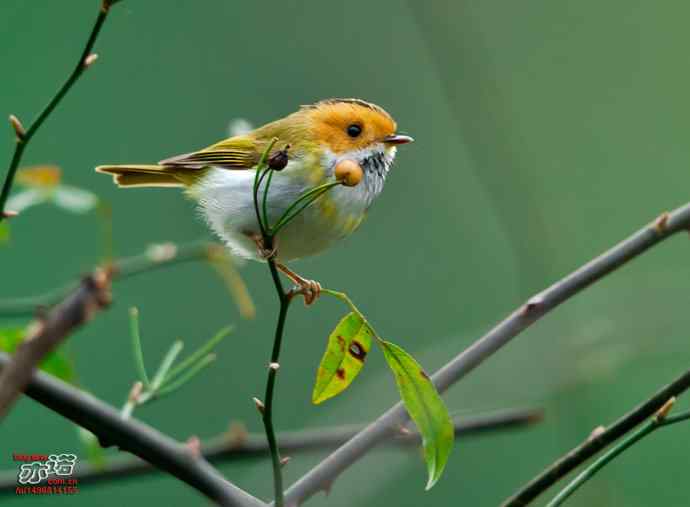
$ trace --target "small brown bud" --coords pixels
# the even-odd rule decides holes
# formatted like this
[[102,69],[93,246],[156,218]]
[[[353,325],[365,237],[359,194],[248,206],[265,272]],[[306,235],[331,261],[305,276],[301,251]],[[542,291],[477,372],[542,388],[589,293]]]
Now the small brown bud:
[[286,145],[283,149],[275,153],[268,158],[268,167],[273,170],[280,171],[286,167],[289,161],[288,152],[290,145]]
[[26,134],[26,132],[22,124],[18,118],[14,115],[9,115],[9,121],[15,133],[18,140],[23,140]]
[[85,68],[87,68],[91,66],[98,58],[98,54],[94,53],[90,53],[84,60],[83,64]]
[[668,222],[670,215],[668,212],[664,212],[655,220],[654,225],[655,230],[658,234],[662,234],[666,231]]
[[672,397],[666,401],[664,405],[658,409],[653,418],[658,422],[662,421],[666,418],[673,407],[676,401],[676,397]]
[[595,427],[592,431],[588,437],[588,441],[594,439],[598,437],[606,431],[606,427],[602,425],[598,425],[600,426]]
[[336,180],[341,181],[344,185],[352,187],[360,183],[363,177],[363,171],[360,165],[356,162],[352,160],[347,159],[339,162],[335,167],[335,176]]
[[191,453],[195,458],[199,458],[201,455],[201,444],[200,439],[196,436],[192,436],[186,441],[185,445]]
[[141,394],[143,390],[143,383],[140,381],[138,381],[133,384],[128,397],[128,401],[135,404],[138,403]]

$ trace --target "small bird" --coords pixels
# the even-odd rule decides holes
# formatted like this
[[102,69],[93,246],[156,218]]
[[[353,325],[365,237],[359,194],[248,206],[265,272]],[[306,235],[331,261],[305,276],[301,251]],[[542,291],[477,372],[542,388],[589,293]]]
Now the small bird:
[[[243,135],[232,137],[195,152],[168,158],[154,165],[104,165],[96,168],[97,172],[111,174],[119,187],[183,187],[188,196],[198,201],[201,212],[211,229],[239,256],[264,261],[267,255],[274,255],[277,267],[302,288],[305,300],[309,305],[319,294],[320,284],[297,275],[283,263],[316,254],[326,249],[358,228],[372,203],[382,190],[385,180],[396,154],[396,146],[414,141],[411,137],[397,133],[396,122],[383,108],[363,100],[350,98],[334,98],[301,107],[298,111]],[[336,186],[323,195],[277,233],[274,243],[275,251],[268,254],[261,247],[261,233],[254,206],[253,191],[256,169],[262,155],[272,141],[277,138],[269,157],[288,154],[285,168],[274,172],[267,196],[268,223],[274,223],[299,196],[315,186],[335,180],[338,167],[353,162],[360,168],[361,180],[354,186]]]

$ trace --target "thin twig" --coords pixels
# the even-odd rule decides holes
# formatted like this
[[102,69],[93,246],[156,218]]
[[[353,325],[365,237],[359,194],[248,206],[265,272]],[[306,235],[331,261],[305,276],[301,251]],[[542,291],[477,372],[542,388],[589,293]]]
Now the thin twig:
[[10,364],[0,373],[0,420],[6,415],[9,409],[28,383],[34,370],[40,361],[75,329],[91,319],[94,314],[110,302],[110,271],[99,269],[92,274],[84,278],[77,289],[58,305],[44,318],[40,318],[30,326],[26,338],[19,344]]
[[[649,420],[646,424],[632,433],[621,442],[613,447],[588,467],[565,487],[546,507],[557,507],[561,505],[580,487],[605,466],[626,450],[642,439],[656,430],[665,427],[690,419],[690,411],[671,418],[660,417],[656,415]],[[672,402],[673,398],[668,401]],[[663,406],[660,410],[664,410]]]
[[[206,242],[196,242],[187,244],[179,245],[171,243],[151,246],[145,253],[115,260],[108,264],[109,268],[112,272],[112,280],[117,281],[153,271],[157,269],[191,261],[206,261],[218,255],[218,249],[223,249],[222,245]],[[48,308],[56,304],[78,285],[71,281],[68,285],[52,289],[40,295],[18,298],[0,300],[0,316],[9,317],[30,316],[35,314],[37,310]]]
[[630,431],[656,413],[671,398],[677,396],[690,388],[690,370],[688,370],[671,383],[660,390],[634,409],[604,430],[593,435],[584,442],[557,460],[513,495],[502,503],[502,507],[515,507],[528,505],[542,493],[570,472],[613,442]]
[[[203,445],[201,449],[202,455],[213,464],[264,457],[270,453],[265,434],[247,434],[242,429],[236,430],[231,429],[227,434],[219,436]],[[484,415],[459,417],[454,420],[455,434],[465,437],[486,435],[499,431],[506,431],[526,428],[542,420],[542,411],[534,409],[511,409]],[[296,432],[278,433],[277,438],[282,452],[291,455],[301,453],[327,450],[342,444],[359,431],[363,427],[350,425],[317,430],[307,430]],[[154,473],[158,470],[144,461],[131,457],[109,458],[105,465],[92,466],[80,461],[72,477],[78,480],[80,484],[105,481]],[[416,431],[411,430],[397,435],[383,444],[388,446],[402,449],[420,445],[420,437]],[[0,473],[0,493],[15,493],[17,472],[15,470]]]
[[[527,301],[504,320],[434,374],[432,378],[439,391],[443,391],[462,378],[515,337],[549,312],[587,287],[609,274],[655,245],[676,233],[690,228],[690,203],[669,214],[665,212],[656,220],[614,247]],[[394,430],[409,419],[402,403],[399,402],[307,473],[286,491],[286,503],[297,506],[319,491],[327,489],[343,471],[391,434]]]
[[[257,507],[265,504],[227,481],[204,459],[194,455],[185,445],[175,441],[149,426],[134,419],[123,419],[115,408],[99,400],[91,395],[42,372],[34,372],[26,389],[26,394],[44,406],[94,433],[102,441],[114,445],[143,459],[183,481],[221,505],[243,507]],[[0,369],[5,370],[11,362],[11,358],[5,353],[0,353]]]
[[34,135],[86,69],[90,67],[96,59],[96,55],[92,53],[93,47],[110,10],[111,6],[120,0],[102,0],[99,12],[90,34],[74,69],[67,79],[37,117],[26,130],[15,116],[10,116],[10,121],[16,133],[16,146],[0,194],[0,222],[8,216],[4,212],[5,205],[13,184],[15,175],[21,161],[24,150]]

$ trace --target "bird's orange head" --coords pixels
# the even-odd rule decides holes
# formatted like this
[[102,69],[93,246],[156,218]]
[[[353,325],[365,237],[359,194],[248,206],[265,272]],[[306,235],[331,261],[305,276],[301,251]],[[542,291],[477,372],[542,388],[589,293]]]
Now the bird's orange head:
[[358,99],[327,99],[308,106],[304,106],[300,112],[305,118],[311,132],[311,138],[325,145],[335,154],[340,154],[354,150],[366,149],[379,143],[386,147],[390,147],[412,141],[411,137],[398,134],[396,122],[384,109],[374,104]]
[[350,98],[337,98],[323,100],[310,105],[303,106],[300,110],[280,120],[268,124],[255,131],[255,136],[261,139],[268,139],[275,137],[288,142],[296,149],[307,144],[325,148],[336,156],[349,152],[377,148],[388,151],[397,145],[408,143],[412,141],[411,137],[397,133],[397,124],[383,108],[363,100]]

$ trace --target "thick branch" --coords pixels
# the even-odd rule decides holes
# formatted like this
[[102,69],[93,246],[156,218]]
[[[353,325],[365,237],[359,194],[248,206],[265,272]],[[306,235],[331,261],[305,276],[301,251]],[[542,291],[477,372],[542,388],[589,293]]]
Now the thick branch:
[[[107,442],[133,454],[180,479],[221,505],[244,507],[256,507],[264,504],[227,481],[204,459],[195,455],[188,447],[173,440],[147,425],[132,419],[123,419],[117,410],[89,394],[41,372],[34,372],[26,389],[26,394],[46,407],[94,433],[103,442]],[[0,352],[0,369],[4,370],[9,367],[11,360],[7,354]]]
[[660,390],[627,414],[603,431],[596,433],[580,445],[572,450],[549,466],[541,473],[503,503],[502,507],[515,507],[527,505],[543,492],[570,472],[613,442],[633,429],[638,425],[652,416],[671,398],[680,394],[690,387],[690,369],[671,383]]
[[[270,452],[265,434],[244,434],[239,431],[217,437],[202,446],[201,453],[210,463],[219,463],[265,457]],[[541,421],[542,415],[541,410],[529,409],[505,410],[491,414],[458,418],[454,422],[456,436],[478,436],[499,431],[513,430],[523,428]],[[342,426],[321,430],[308,430],[297,432],[279,433],[276,438],[280,443],[281,451],[288,455],[307,452],[322,451],[341,445],[361,430],[362,426]],[[154,473],[158,470],[146,462],[132,457],[110,458],[105,466],[94,467],[81,462],[72,476],[79,480],[79,484],[106,481]],[[383,444],[398,448],[405,448],[421,444],[418,432],[401,433]],[[0,493],[14,493],[16,486],[16,471],[0,473]]]
[[28,383],[37,364],[75,329],[85,323],[99,310],[110,302],[110,272],[100,269],[83,279],[80,285],[60,304],[53,308],[45,318],[40,318],[30,326],[26,337],[19,345],[9,365],[3,369],[0,375],[0,420],[6,415],[9,409]]
[[36,132],[53,111],[82,74],[97,58],[91,52],[112,5],[120,0],[102,0],[100,10],[83,50],[72,72],[64,83],[30,126],[25,130],[20,121],[14,116],[10,116],[10,122],[15,131],[17,139],[15,150],[0,193],[0,222],[12,214],[6,214],[4,208],[12,186],[17,169],[21,161],[24,150]]
[[[690,228],[690,203],[669,214],[665,213],[654,222],[540,293],[531,298],[499,324],[433,375],[433,381],[439,390],[443,391],[463,377],[515,337],[551,310],[652,247],[675,233]],[[306,474],[286,491],[286,504],[298,505],[319,491],[329,488],[338,475],[392,433],[409,418],[402,403],[398,403]]]

